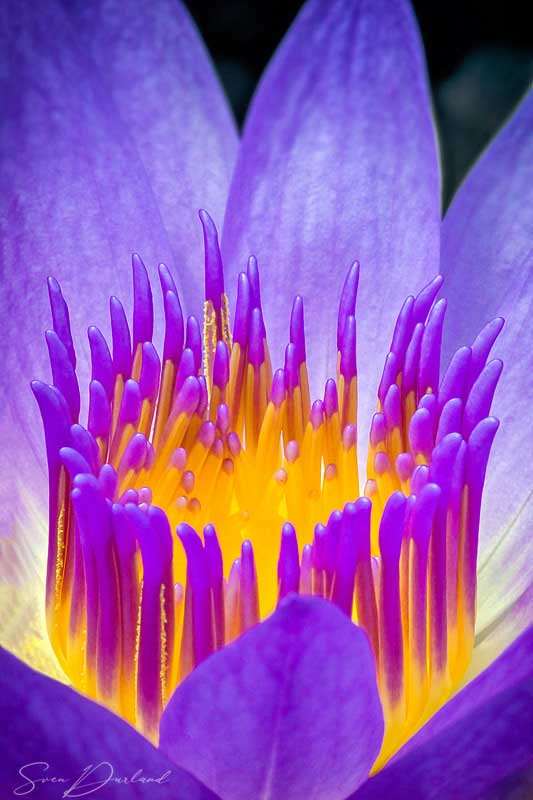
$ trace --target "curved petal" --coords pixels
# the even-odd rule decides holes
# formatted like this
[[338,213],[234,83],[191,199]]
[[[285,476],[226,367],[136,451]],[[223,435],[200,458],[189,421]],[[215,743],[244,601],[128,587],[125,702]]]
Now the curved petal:
[[255,254],[263,271],[267,330],[274,343],[274,362],[280,362],[281,348],[288,340],[288,314],[293,295],[300,292],[304,297],[311,355],[311,375],[314,393],[319,393],[325,378],[335,372],[336,311],[345,274],[355,258],[361,262],[360,298],[358,304],[358,355],[360,379],[360,424],[366,448],[366,434],[375,405],[379,376],[390,342],[395,318],[407,293],[418,289],[437,271],[440,216],[440,179],[423,54],[415,22],[407,2],[382,0],[311,0],[303,8],[269,66],[251,106],[230,191],[223,233],[223,252],[232,270],[242,269],[249,252]]
[[[52,1],[40,6],[28,0],[3,2],[0,17],[0,55],[2,82],[2,116],[0,134],[0,225],[2,292],[0,300],[3,348],[1,391],[2,477],[0,481],[0,513],[4,519],[0,546],[17,552],[2,566],[13,593],[17,588],[27,606],[28,626],[34,629],[32,598],[42,596],[46,534],[45,509],[46,496],[45,453],[40,421],[28,384],[32,378],[49,376],[48,360],[43,333],[50,323],[45,277],[52,272],[61,282],[66,298],[73,301],[71,321],[74,334],[82,338],[79,374],[83,387],[88,374],[88,347],[84,341],[87,324],[106,320],[109,294],[129,299],[131,251],[141,252],[152,271],[160,259],[172,266],[175,261],[146,173],[126,130],[99,80],[93,63],[76,41],[71,26],[60,5]],[[3,642],[15,651],[19,642],[2,631]],[[6,542],[5,533],[17,533],[14,547]],[[201,237],[199,224],[192,238]]]
[[5,790],[21,796],[34,792],[40,798],[56,798],[69,796],[74,797],[97,792],[107,797],[115,796],[113,787],[121,786],[127,797],[148,798],[156,796],[162,800],[216,800],[216,796],[189,774],[174,765],[123,720],[69,688],[36,673],[0,647],[0,713],[2,720],[0,784]]
[[98,0],[89,4],[82,0],[64,3],[81,40],[95,63],[144,166],[154,193],[179,266],[179,274],[189,304],[196,303],[191,312],[197,313],[203,296],[203,254],[201,230],[197,216],[198,208],[207,208],[212,216],[222,224],[229,185],[238,145],[236,128],[227,102],[195,25],[180,0],[160,0],[150,3],[139,3],[134,0]]
[[533,308],[533,96],[531,92],[473,169],[458,192],[444,220],[442,235],[442,266],[449,303],[451,346],[471,342],[481,327],[494,316],[502,316],[507,320],[493,352],[504,361],[504,370],[493,404],[494,414],[502,420],[489,465],[484,495],[480,537],[478,601],[478,629],[480,633],[494,624],[526,592],[532,581],[533,543],[531,532],[533,521],[533,461],[530,456],[533,445],[533,428],[531,424],[531,398],[533,394],[533,350],[531,346],[531,317]]
[[228,800],[247,800],[260,797],[270,800],[298,800],[305,796],[317,800],[341,800],[366,778],[379,750],[383,733],[383,717],[376,686],[375,665],[366,635],[332,605],[316,598],[303,598],[292,595],[288,597],[271,617],[201,664],[174,693],[163,715],[160,730],[160,746],[171,759],[188,770]]
[[487,670],[455,697],[416,734],[386,767],[357,791],[351,800],[380,800],[384,797],[392,797],[396,800],[442,800],[459,797],[463,800],[482,798],[526,797],[525,793],[510,794],[500,793],[502,786],[519,790],[530,784],[533,755],[533,692],[532,688],[533,666],[533,628],[530,628]]

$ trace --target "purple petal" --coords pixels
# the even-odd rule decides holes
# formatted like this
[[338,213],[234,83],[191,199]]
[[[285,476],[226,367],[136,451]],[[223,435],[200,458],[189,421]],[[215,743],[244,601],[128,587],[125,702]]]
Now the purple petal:
[[[533,663],[533,629],[531,627],[487,670],[455,697],[422,728],[386,767],[362,787],[350,800],[376,800],[390,796],[397,800],[444,800],[451,797],[472,800],[480,798],[529,797],[522,782],[533,762],[533,714],[532,691]],[[517,794],[506,793],[502,787],[517,789]]]
[[341,800],[366,778],[380,747],[383,731],[383,717],[376,686],[375,664],[366,635],[332,605],[320,600],[290,595],[271,617],[201,664],[176,690],[163,715],[160,731],[160,746],[171,759],[191,772],[224,797],[233,800],[267,797],[271,800],[299,800],[305,796]]
[[504,361],[503,374],[493,402],[493,412],[501,421],[487,473],[480,533],[478,608],[479,612],[478,631],[493,626],[502,614],[523,596],[531,584],[531,572],[523,567],[533,560],[531,529],[533,522],[533,460],[528,456],[533,448],[533,428],[531,424],[531,399],[533,395],[533,349],[531,345],[531,317],[533,297],[533,97],[531,92],[473,169],[458,192],[444,220],[442,239],[442,269],[445,276],[445,291],[450,300],[448,324],[448,354],[458,345],[471,343],[480,329],[493,317],[502,316],[506,321],[493,353]]
[[[71,787],[73,797],[90,793],[90,783],[94,792],[106,797],[120,796],[118,778],[129,778],[130,784],[121,786],[126,797],[147,798],[156,797],[162,800],[216,800],[216,796],[193,777],[169,761],[123,720],[69,688],[33,671],[5,650],[0,649],[0,702],[1,734],[0,785],[11,796],[35,793],[39,798],[60,798]],[[67,780],[43,783],[36,780],[53,777]],[[81,777],[90,764],[93,770]]]
[[311,0],[304,7],[267,69],[249,113],[230,192],[224,227],[223,252],[233,272],[243,268],[249,253],[255,254],[265,277],[263,288],[267,332],[273,340],[274,363],[281,363],[282,348],[288,337],[288,321],[293,295],[303,294],[305,310],[314,396],[320,396],[324,378],[334,373],[336,313],[345,275],[355,258],[362,263],[357,316],[359,372],[364,383],[360,397],[360,422],[366,432],[374,406],[380,368],[387,351],[395,318],[408,292],[419,289],[438,268],[440,190],[439,171],[422,48],[412,12],[406,3],[383,0]]
[[203,252],[201,231],[197,217],[198,208],[207,208],[216,221],[222,224],[231,175],[238,145],[238,137],[229,107],[197,29],[180,0],[160,0],[150,3],[140,3],[135,0],[98,0],[89,4],[83,0],[63,1],[82,42],[95,63],[145,169],[153,191],[179,267],[177,278],[183,287],[190,313],[201,300],[203,289]]

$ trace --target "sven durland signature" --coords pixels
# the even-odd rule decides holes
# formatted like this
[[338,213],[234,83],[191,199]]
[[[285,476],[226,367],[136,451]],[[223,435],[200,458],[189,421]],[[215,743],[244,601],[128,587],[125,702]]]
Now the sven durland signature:
[[151,786],[160,785],[167,783],[171,774],[170,769],[156,777],[145,775],[143,769],[139,769],[130,776],[122,776],[116,775],[112,763],[105,761],[87,765],[77,776],[65,777],[52,774],[49,763],[44,761],[36,761],[21,766],[18,771],[19,775],[24,781],[13,789],[13,796],[25,796],[30,795],[41,786],[57,784],[59,798],[78,798],[94,794],[106,786],[111,785],[121,785],[126,786],[147,784]]

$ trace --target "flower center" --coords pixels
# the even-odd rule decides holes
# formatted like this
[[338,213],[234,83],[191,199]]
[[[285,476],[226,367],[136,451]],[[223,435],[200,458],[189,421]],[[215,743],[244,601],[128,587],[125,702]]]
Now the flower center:
[[378,391],[378,409],[372,420],[364,496],[360,498],[356,448],[357,371],[355,307],[359,270],[356,264],[349,270],[340,299],[337,332],[337,376],[326,382],[323,399],[310,404],[302,298],[293,300],[284,368],[272,371],[262,310],[257,262],[252,256],[239,279],[234,325],[230,326],[217,233],[209,216],[201,211],[206,255],[206,291],[203,336],[195,316],[184,320],[174,280],[162,264],[159,271],[164,303],[165,333],[162,362],[153,344],[152,290],[141,258],[133,257],[134,310],[132,336],[120,301],[111,298],[112,353],[98,328],[88,328],[92,365],[87,426],[79,425],[80,397],[67,307],[56,281],[48,280],[54,330],[46,332],[54,385],[32,384],[44,422],[50,478],[50,528],[46,605],[49,636],[61,665],[76,687],[116,711],[156,742],[161,712],[177,684],[201,661],[266,616],[289,591],[330,599],[367,632],[374,654],[387,728],[378,767],[444,702],[463,677],[473,647],[478,526],[485,467],[498,422],[488,415],[502,363],[486,361],[502,321],[490,322],[471,346],[458,349],[441,381],[439,367],[445,301],[434,302],[442,280],[437,277],[415,297],[409,296],[400,311]]

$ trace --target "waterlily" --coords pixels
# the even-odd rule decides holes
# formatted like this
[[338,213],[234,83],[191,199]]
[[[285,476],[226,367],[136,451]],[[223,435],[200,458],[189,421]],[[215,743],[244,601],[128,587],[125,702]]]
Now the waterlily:
[[[422,49],[413,14],[404,0],[308,0],[267,69],[250,108],[241,141],[194,25],[178,2],[33,3],[7,0],[2,7],[2,242],[4,345],[2,392],[2,708],[4,727],[1,786],[19,794],[57,795],[57,783],[108,789],[128,780],[127,792],[177,798],[265,798],[490,797],[523,790],[532,761],[531,648],[531,433],[532,359],[528,324],[532,282],[533,94],[529,94],[471,171],[441,222],[439,162]],[[133,311],[123,311],[130,295],[127,263],[133,253]],[[101,322],[110,295],[111,338]]]

